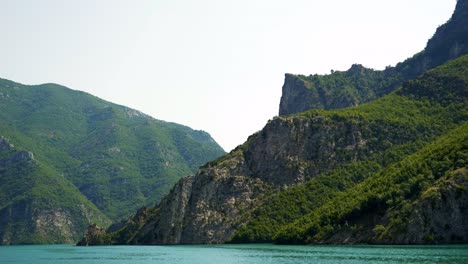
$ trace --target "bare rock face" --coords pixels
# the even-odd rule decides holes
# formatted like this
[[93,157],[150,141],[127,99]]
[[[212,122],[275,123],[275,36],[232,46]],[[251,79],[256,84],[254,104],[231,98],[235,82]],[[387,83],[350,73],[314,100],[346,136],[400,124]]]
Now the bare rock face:
[[104,245],[107,242],[103,240],[105,234],[105,230],[103,228],[99,227],[95,224],[93,224],[88,227],[85,231],[84,236],[81,241],[79,241],[77,245],[80,246]]
[[0,245],[21,244],[68,243],[74,243],[88,224],[93,222],[108,223],[109,220],[92,208],[81,199],[73,193],[64,193],[64,189],[71,187],[62,185],[61,176],[44,173],[41,163],[35,159],[33,153],[25,150],[17,150],[5,137],[0,137],[0,178],[1,182],[0,201],[2,205],[0,209]]
[[[11,244],[24,243],[28,244],[37,243],[43,243],[47,241],[49,243],[75,243],[78,235],[82,232],[80,220],[75,219],[76,214],[66,209],[60,208],[56,208],[45,210],[36,210],[34,206],[34,201],[19,201],[4,209],[0,213],[0,223],[3,227],[0,231],[0,244],[7,245]],[[29,225],[16,226],[10,223],[17,223],[23,221],[27,221],[32,224]]]
[[249,211],[257,205],[265,193],[269,186],[260,180],[249,177],[250,172],[246,166],[242,155],[235,155],[224,160],[220,164],[203,168],[194,176],[181,179],[166,198],[161,202],[154,218],[149,220],[137,233],[130,243],[135,244],[182,244],[205,243],[221,243],[226,241],[231,237],[239,219],[243,212]]
[[247,164],[252,173],[251,177],[259,178],[264,181],[279,187],[285,187],[300,183],[321,173],[331,169],[342,163],[356,160],[367,151],[367,141],[364,137],[362,132],[367,131],[367,127],[362,127],[357,123],[346,121],[332,120],[328,117],[318,115],[311,117],[278,118],[272,121],[260,132],[255,136],[244,152]]
[[408,80],[413,79],[424,72],[451,60],[468,53],[468,0],[459,0],[454,13],[449,21],[438,28],[433,37],[429,40],[425,49],[412,57],[398,64],[394,67],[388,67],[382,71],[375,71],[356,64],[346,71],[333,71],[328,75],[309,75],[309,76],[286,74],[279,109],[279,115],[287,115],[302,112],[313,109],[335,109],[358,105],[378,98],[391,92]]
[[364,135],[369,133],[366,127],[357,122],[335,120],[322,116],[280,117],[269,122],[263,130],[250,137],[247,142],[226,156],[203,167],[193,176],[181,179],[162,202],[143,217],[139,213],[121,230],[111,234],[116,244],[183,244],[206,243],[223,243],[230,240],[237,229],[249,218],[251,213],[263,203],[266,196],[272,192],[302,183],[322,172],[329,171],[344,163],[360,159],[372,148],[372,144],[368,145]]
[[15,147],[9,142],[9,140],[2,136],[0,136],[0,153],[4,152],[5,151],[11,150]]
[[[316,83],[311,82],[312,77],[286,75],[280,110],[281,116],[271,121],[259,132],[251,136],[246,143],[227,155],[202,167],[195,175],[181,179],[159,205],[146,211],[142,210],[123,227],[114,233],[98,235],[102,237],[111,236],[113,244],[170,244],[223,243],[229,241],[237,229],[250,219],[253,211],[261,206],[269,194],[304,182],[309,179],[332,170],[343,164],[363,160],[372,154],[385,150],[391,146],[414,141],[414,131],[407,131],[395,122],[381,127],[379,119],[367,122],[359,117],[342,117],[332,114],[322,115],[318,112],[292,116],[283,116],[287,114],[300,112],[313,108],[338,108],[357,104],[371,100],[391,91],[402,79],[396,68],[390,68],[384,71],[375,71],[354,64],[347,72],[334,73],[326,89],[320,85],[320,78],[315,77]],[[335,75],[352,87],[335,86]],[[392,81],[377,89],[373,88],[374,84],[383,83],[388,77]],[[422,202],[420,212],[436,209],[426,206]],[[447,194],[449,208],[451,195]],[[441,215],[448,213],[440,210]],[[404,73],[408,76],[413,73]]]
[[279,115],[285,115],[289,114],[303,112],[315,108],[322,108],[320,102],[320,96],[317,90],[312,90],[310,83],[291,74],[286,74],[284,82],[282,89],[282,96],[280,102],[279,111]]

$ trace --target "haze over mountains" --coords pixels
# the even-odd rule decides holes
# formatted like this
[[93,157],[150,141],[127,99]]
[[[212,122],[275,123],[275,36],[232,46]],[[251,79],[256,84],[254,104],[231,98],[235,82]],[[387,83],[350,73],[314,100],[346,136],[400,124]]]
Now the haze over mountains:
[[141,209],[123,225],[115,226],[106,232],[94,226],[88,229],[79,245],[108,244],[183,244],[236,242],[314,243],[395,243],[400,244],[447,243],[468,243],[468,214],[467,137],[468,54],[468,0],[459,0],[452,18],[438,29],[424,51],[394,67],[379,72],[355,65],[347,72],[338,72],[325,76],[286,76],[280,111],[284,115],[269,121],[263,129],[227,155],[206,164],[193,176],[183,178],[157,206]]

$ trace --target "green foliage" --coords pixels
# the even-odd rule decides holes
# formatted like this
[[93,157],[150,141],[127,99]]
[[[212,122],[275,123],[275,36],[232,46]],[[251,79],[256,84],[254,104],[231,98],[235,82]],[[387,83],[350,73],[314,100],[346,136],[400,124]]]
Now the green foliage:
[[309,89],[308,97],[303,93],[293,93],[289,96],[285,96],[285,101],[281,102],[280,114],[292,114],[314,109],[335,109],[353,106],[374,100],[393,91],[406,81],[411,80],[428,70],[432,69],[460,56],[468,54],[468,20],[468,5],[463,1],[459,1],[452,17],[448,22],[438,28],[435,34],[428,42],[424,50],[393,67],[389,66],[383,71],[377,71],[355,64],[348,71],[333,71],[328,75],[314,75],[306,76],[300,75],[296,76],[292,75],[287,76],[289,85],[296,86],[297,91]]
[[[140,207],[158,202],[170,189],[177,180],[195,172],[199,166],[225,153],[207,132],[193,130],[184,126],[154,119],[138,111],[110,103],[83,92],[76,91],[54,84],[28,86],[0,79],[0,135],[6,138],[18,148],[32,152],[41,169],[29,174],[31,187],[22,196],[44,196],[47,204],[37,204],[38,208],[45,206],[52,208],[52,203],[66,199],[71,188],[87,198],[87,205],[92,204],[113,221],[128,215]],[[0,208],[7,206],[16,194],[22,191],[24,181],[19,180],[26,174],[20,165],[0,171],[0,181],[7,181],[12,191],[5,189],[0,194]],[[61,189],[48,188],[56,182],[48,182],[51,178],[62,180]],[[64,206],[70,205],[66,200]]]
[[[7,241],[18,244],[45,243],[62,243],[66,241],[71,242],[79,238],[85,227],[92,221],[106,226],[110,223],[109,219],[103,214],[85,197],[79,191],[75,186],[58,174],[55,169],[47,166],[24,154],[28,152],[12,150],[0,152],[0,237]],[[53,222],[61,219],[73,220],[73,224],[62,228]],[[66,236],[61,232],[69,232]],[[39,228],[38,221],[42,224]]]
[[[400,162],[387,168],[374,176],[367,179],[361,183],[341,193],[335,198],[306,215],[283,227],[276,237],[276,243],[312,243],[326,240],[334,233],[326,227],[331,224],[336,229],[343,231],[345,223],[353,223],[361,216],[369,214],[380,214],[387,210],[395,210],[399,212],[399,216],[404,216],[411,208],[409,204],[419,196],[426,186],[432,185],[434,181],[461,166],[466,166],[467,161],[466,156],[468,145],[466,139],[468,135],[468,124],[464,123],[449,133],[413,154],[406,157]],[[393,217],[389,223],[389,227],[397,232],[403,232],[407,219],[399,217]],[[455,161],[464,160],[463,164]],[[378,231],[382,232],[380,227]]]
[[[370,149],[379,150],[363,154],[358,161],[347,163],[331,171],[323,173],[313,178],[308,182],[271,195],[261,207],[253,212],[250,220],[243,224],[235,233],[232,242],[271,242],[276,235],[278,243],[308,243],[325,239],[351,220],[367,212],[379,212],[389,207],[399,206],[399,213],[408,209],[406,195],[410,195],[411,199],[431,185],[433,181],[455,167],[464,167],[467,159],[459,153],[454,156],[442,154],[433,159],[428,161],[413,153],[427,153],[427,144],[455,127],[459,127],[456,131],[462,135],[466,132],[466,126],[460,126],[468,117],[466,101],[467,93],[468,55],[447,64],[430,71],[413,81],[407,83],[395,92],[382,98],[360,106],[337,110],[314,110],[297,115],[305,117],[323,116],[331,122],[346,122],[359,125],[368,140],[366,144]],[[424,163],[429,167],[413,175],[414,171],[401,171],[398,167],[405,162]],[[380,175],[395,175],[399,173],[407,176],[399,176],[399,181],[408,181],[395,183]],[[457,135],[459,141],[452,142],[450,148],[460,148],[463,136]],[[395,227],[405,222],[396,217],[388,227]],[[385,233],[380,226],[376,230],[376,236],[383,236]],[[436,146],[439,151],[444,148],[438,140]],[[389,195],[386,191],[398,193]],[[355,191],[360,186],[367,187]],[[353,229],[360,229],[357,224]],[[452,137],[457,132],[451,132]]]
[[237,243],[244,242],[271,242],[274,234],[282,226],[310,212],[315,208],[328,201],[341,191],[349,188],[375,172],[379,171],[380,167],[376,162],[359,162],[345,165],[329,173],[322,174],[314,178],[305,184],[296,186],[279,193],[272,195],[265,204],[253,213],[253,220],[246,225],[237,230],[231,242]]
[[304,82],[304,86],[311,91],[316,98],[314,105],[310,105],[310,109],[333,109],[356,105],[376,99],[388,93],[401,84],[402,79],[394,70],[378,71],[366,68],[361,65],[354,64],[348,71],[334,71],[328,75],[314,75],[306,76],[300,75],[296,77]]

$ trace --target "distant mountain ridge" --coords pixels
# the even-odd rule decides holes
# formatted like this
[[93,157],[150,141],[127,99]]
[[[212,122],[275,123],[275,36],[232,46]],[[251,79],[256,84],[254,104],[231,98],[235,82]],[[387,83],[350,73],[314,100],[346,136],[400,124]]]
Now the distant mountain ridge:
[[[31,86],[0,79],[0,135],[3,139],[4,146],[13,145],[15,150],[5,150],[0,156],[0,163],[5,165],[0,171],[1,196],[0,209],[0,242],[4,244],[17,243],[60,243],[74,241],[91,221],[106,225],[112,220],[116,221],[142,206],[158,202],[169,190],[178,179],[191,174],[197,170],[200,165],[225,153],[207,132],[193,130],[185,126],[157,120],[134,109],[110,103],[89,94],[54,84],[35,85]],[[55,216],[58,211],[67,215],[60,226],[70,231],[65,232],[53,232],[54,223],[59,223]],[[49,181],[54,182],[59,181],[63,186],[50,186],[51,190],[61,191],[63,196],[35,191],[41,188],[47,188]],[[20,155],[11,153],[32,153],[35,159],[30,159],[30,166],[23,167],[24,159],[11,159]],[[47,224],[34,227],[37,220],[36,216],[42,214],[47,210]],[[20,208],[30,208],[40,200],[40,204],[29,213],[20,217],[23,213]],[[63,202],[65,196],[75,197],[76,202]],[[77,204],[83,204],[87,209],[76,209]],[[93,212],[94,218],[88,215],[86,211]],[[27,186],[26,178],[32,184]]]
[[398,64],[394,67],[388,67],[382,71],[367,68],[355,63],[348,71],[335,71],[328,75],[311,75],[307,76],[301,75],[286,74],[280,104],[279,115],[285,115],[303,112],[312,109],[334,109],[354,106],[374,100],[389,93],[401,85],[405,81],[413,79],[427,70],[443,64],[447,61],[468,53],[468,4],[466,0],[461,0],[457,2],[455,11],[449,21],[437,29],[433,37],[428,41],[425,49],[412,57]]

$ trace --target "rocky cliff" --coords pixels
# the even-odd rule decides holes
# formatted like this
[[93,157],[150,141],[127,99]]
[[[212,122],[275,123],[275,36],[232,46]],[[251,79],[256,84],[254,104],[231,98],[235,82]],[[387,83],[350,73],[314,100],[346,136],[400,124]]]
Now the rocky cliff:
[[[466,119],[466,84],[468,60],[466,56],[425,75],[407,84],[397,92],[365,105],[347,109],[331,111],[312,111],[298,115],[284,116],[270,120],[261,131],[248,138],[247,142],[227,155],[202,167],[195,175],[181,179],[158,206],[139,211],[123,228],[109,234],[113,244],[173,244],[218,243],[228,242],[235,236],[235,232],[260,215],[256,210],[262,207],[277,193],[281,193],[307,182],[313,182],[319,175],[324,178],[337,174],[329,184],[335,186],[338,194],[348,188],[339,170],[344,166],[367,162],[373,164],[380,169],[364,172],[353,179],[356,184],[368,177],[380,174],[380,170],[392,170],[390,159],[399,160],[416,150]],[[286,201],[278,210],[289,210]],[[326,192],[313,195],[329,196]]]
[[216,162],[207,163],[195,176],[185,178],[178,182],[170,193],[157,208],[157,212],[142,225],[134,235],[118,234],[122,237],[131,238],[128,242],[117,239],[120,243],[143,244],[182,244],[205,243],[222,243],[228,241],[236,230],[256,207],[262,204],[265,196],[275,190],[280,190],[299,183],[324,171],[328,171],[343,163],[357,160],[373,149],[373,145],[367,146],[362,127],[346,122],[334,122],[322,115],[311,118],[280,118],[270,121],[261,132],[251,137],[246,144]]
[[454,14],[447,23],[439,27],[434,35],[428,42],[424,50],[394,67],[388,67],[382,71],[378,71],[366,68],[361,65],[353,65],[348,71],[336,71],[328,75],[310,75],[310,76],[286,74],[279,109],[279,115],[285,115],[303,112],[312,109],[335,109],[358,105],[373,100],[391,92],[407,80],[413,79],[427,70],[443,64],[447,61],[468,53],[468,0],[458,0]]
[[467,177],[466,173],[468,161],[466,157],[468,128],[466,121],[412,154],[405,157],[400,161],[377,173],[358,184],[336,195],[333,199],[318,206],[308,213],[281,227],[275,238],[276,243],[321,244],[352,244],[359,243],[404,244],[468,243],[468,223],[465,216],[468,212],[467,188]]
[[436,184],[421,194],[412,205],[411,209],[408,213],[405,232],[399,232],[399,230],[389,230],[395,235],[387,234],[381,239],[389,244],[394,242],[408,244],[440,243],[444,244],[451,243],[465,243],[468,239],[468,201],[468,171],[466,167],[454,171],[442,178],[438,180]]
[[32,152],[16,149],[5,137],[0,137],[0,244],[62,243],[74,243],[88,224],[94,222],[106,225],[110,222],[107,217],[100,212],[75,188],[63,180],[63,176],[59,175],[36,160]]
[[[352,105],[358,106],[335,110],[315,110],[292,115],[284,115],[269,121],[261,131],[251,136],[244,144],[225,156],[203,166],[195,175],[181,179],[164,199],[156,207],[143,208],[123,226],[98,236],[105,237],[110,244],[178,244],[244,242],[309,243],[422,243],[467,241],[468,236],[440,236],[441,226],[450,232],[464,234],[468,228],[462,217],[466,210],[464,184],[460,177],[451,178],[452,185],[438,185],[446,175],[464,168],[467,164],[463,139],[466,134],[468,55],[426,72],[416,79],[405,83],[393,93],[387,94],[404,80],[442,62],[426,63],[422,68],[412,64],[402,64],[382,72],[367,69],[360,65],[353,65],[349,71],[335,73],[330,76],[296,77],[288,74],[284,89],[288,90],[283,98],[293,94],[286,106],[308,105],[297,97],[304,98],[319,108],[331,108]],[[453,18],[446,24],[452,34],[455,23],[466,8],[466,0],[460,0]],[[457,40],[463,39],[467,27],[463,27],[460,33],[455,34]],[[452,226],[446,226],[449,217],[455,217],[456,223]],[[436,35],[427,47],[434,47],[438,44]],[[435,56],[432,48],[427,48],[428,52],[422,55]],[[430,198],[443,197],[434,204]],[[362,102],[384,96],[367,104]],[[425,226],[412,225],[423,221]],[[88,244],[85,237],[81,244]],[[442,61],[451,58],[444,55]],[[404,230],[411,230],[410,236]]]

